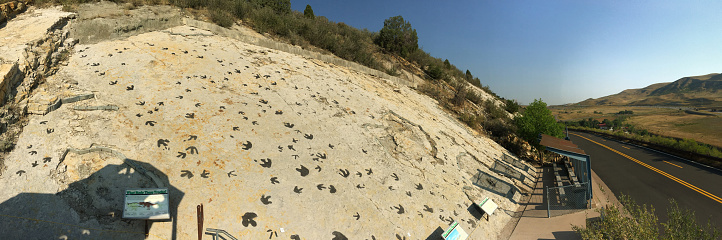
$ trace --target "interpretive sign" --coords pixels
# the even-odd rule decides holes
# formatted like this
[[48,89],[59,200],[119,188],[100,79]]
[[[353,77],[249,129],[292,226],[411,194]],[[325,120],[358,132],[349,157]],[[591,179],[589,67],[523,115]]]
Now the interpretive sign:
[[494,212],[498,207],[498,205],[497,204],[493,202],[494,201],[488,198],[490,197],[486,197],[481,203],[477,204],[478,208],[482,211],[482,215],[484,213],[486,213],[487,217],[487,221],[489,220],[489,216],[493,214]]
[[146,189],[127,189],[125,192],[125,198],[123,212],[123,218],[134,219],[155,219],[159,220],[166,219],[170,219],[169,206],[169,196],[167,188],[150,188]]
[[446,240],[464,240],[468,238],[468,234],[462,229],[458,222],[454,222],[442,235],[442,237]]

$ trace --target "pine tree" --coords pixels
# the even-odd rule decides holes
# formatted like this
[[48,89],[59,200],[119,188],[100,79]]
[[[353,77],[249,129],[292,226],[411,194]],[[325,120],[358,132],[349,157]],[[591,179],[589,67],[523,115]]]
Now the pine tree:
[[313,10],[310,5],[307,5],[304,11],[304,16],[307,18],[314,19],[315,17]]

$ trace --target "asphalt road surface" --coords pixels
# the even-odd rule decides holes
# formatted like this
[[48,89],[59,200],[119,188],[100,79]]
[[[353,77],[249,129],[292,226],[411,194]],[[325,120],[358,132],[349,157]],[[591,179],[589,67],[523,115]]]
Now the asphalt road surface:
[[686,208],[694,211],[698,222],[705,226],[709,219],[717,229],[722,231],[722,171],[704,166],[690,161],[666,154],[605,138],[593,134],[570,131],[569,135],[572,142],[591,156],[591,167],[618,198],[622,193],[629,196],[640,205],[645,204],[654,206],[656,214],[661,222],[667,222],[667,208],[669,208],[669,199],[675,199],[681,208]]

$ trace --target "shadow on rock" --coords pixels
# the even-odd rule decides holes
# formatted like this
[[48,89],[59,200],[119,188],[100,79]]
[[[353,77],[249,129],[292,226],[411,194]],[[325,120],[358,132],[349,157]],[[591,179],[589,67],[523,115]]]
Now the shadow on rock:
[[[170,203],[169,209],[171,217],[173,239],[176,239],[176,218],[178,205],[185,194],[169,184],[168,177],[150,164],[132,160],[126,159],[124,164],[116,165],[108,165],[79,181],[69,184],[68,188],[55,194],[27,193],[21,193],[10,199],[0,204],[0,239],[75,239],[79,238],[106,239],[143,239],[145,235],[145,220],[121,219],[124,201],[124,191],[129,188],[154,188],[159,187],[150,178],[134,169],[131,165],[139,166],[156,175],[169,191]],[[153,221],[149,221],[149,228],[152,228]]]

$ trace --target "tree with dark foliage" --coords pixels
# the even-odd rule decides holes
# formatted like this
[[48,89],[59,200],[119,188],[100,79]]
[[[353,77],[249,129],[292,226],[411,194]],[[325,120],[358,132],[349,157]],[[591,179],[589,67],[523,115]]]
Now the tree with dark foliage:
[[404,20],[402,16],[396,16],[385,20],[384,22],[384,26],[380,31],[378,36],[376,39],[376,44],[390,52],[398,54],[403,57],[405,57],[409,54],[418,49],[418,39],[416,30],[412,28],[410,23]]

